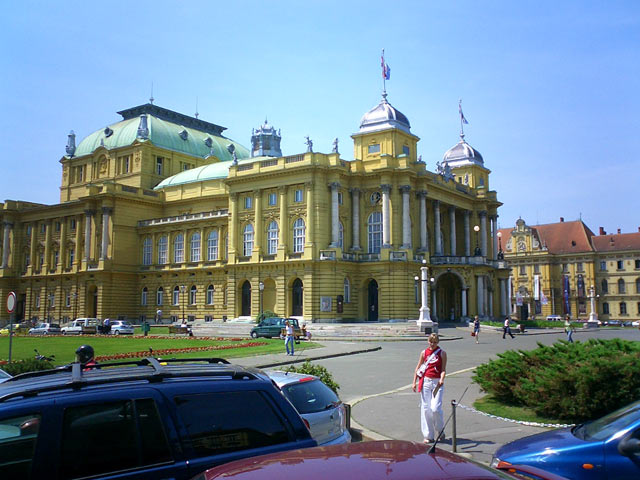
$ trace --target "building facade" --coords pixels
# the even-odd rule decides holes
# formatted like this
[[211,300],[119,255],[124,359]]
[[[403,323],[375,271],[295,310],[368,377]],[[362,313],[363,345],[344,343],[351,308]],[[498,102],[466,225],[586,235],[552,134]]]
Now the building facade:
[[315,322],[416,320],[420,303],[418,282],[414,280],[425,260],[429,270],[429,303],[434,319],[456,320],[474,315],[493,317],[508,312],[506,262],[498,258],[496,192],[489,189],[489,173],[482,156],[463,139],[448,151],[434,173],[416,155],[419,138],[411,132],[408,118],[388,103],[385,93],[379,104],[364,115],[354,138],[354,159],[342,159],[335,140],[332,153],[316,153],[309,138],[306,152],[282,157],[279,132],[266,122],[252,133],[250,150],[224,136],[224,127],[149,104],[121,111],[122,121],[101,128],[77,144],[73,132],[69,136],[65,155],[61,160],[60,204],[48,205],[9,200],[0,205],[1,235],[0,295],[15,291],[18,297],[17,319],[65,321],[77,317],[215,321],[254,317],[266,310]]
[[512,268],[509,283],[511,310],[520,319],[570,314],[572,318],[589,319],[592,309],[600,321],[618,320],[624,322],[640,320],[640,232],[623,234],[608,234],[601,228],[597,236],[581,221],[565,222],[562,218],[560,222],[552,224],[529,226],[520,218],[513,229],[500,229],[499,234],[499,248],[505,245],[504,257]]

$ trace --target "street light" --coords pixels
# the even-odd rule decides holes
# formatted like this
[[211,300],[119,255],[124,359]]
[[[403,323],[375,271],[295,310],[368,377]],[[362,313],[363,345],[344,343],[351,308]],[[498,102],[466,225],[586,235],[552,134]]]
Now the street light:
[[504,254],[502,248],[501,242],[502,232],[497,232],[498,239],[499,243],[499,251],[497,255],[497,259],[499,260],[503,260],[504,258]]
[[263,298],[264,284],[261,280],[259,283],[259,293],[260,313],[260,318],[262,318],[263,308]]
[[182,321],[183,325],[185,323],[184,306],[184,294],[186,290],[186,286],[184,285],[180,285],[181,298],[182,308]]
[[437,324],[431,319],[430,312],[428,305],[428,292],[429,282],[428,269],[426,265],[427,263],[426,259],[422,260],[421,274],[420,278],[416,276],[413,278],[416,282],[420,281],[421,301],[421,306],[419,310],[419,317],[417,324],[420,330],[425,332],[425,334],[432,333],[436,333],[438,329]]
[[476,234],[476,245],[474,253],[475,256],[481,256],[482,253],[480,247],[479,248],[479,243],[478,234],[480,230],[480,227],[477,225],[476,224],[473,228]]
[[599,297],[595,293],[595,288],[592,284],[589,290],[590,296],[590,304],[591,310],[587,324],[588,327],[598,326],[598,317],[596,312],[595,301],[596,297]]
[[73,295],[74,301],[74,313],[73,318],[75,321],[77,314],[77,301],[78,295],[77,291],[74,291]]

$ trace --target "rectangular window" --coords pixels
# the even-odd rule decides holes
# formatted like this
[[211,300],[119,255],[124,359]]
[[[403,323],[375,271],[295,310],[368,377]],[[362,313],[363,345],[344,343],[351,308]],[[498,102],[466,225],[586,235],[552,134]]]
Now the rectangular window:
[[569,269],[568,271],[568,264],[562,264],[562,272],[564,273],[568,273]]
[[66,292],[65,297],[65,305],[67,308],[71,306],[71,294],[70,292]]
[[71,231],[75,231],[76,229],[76,219],[74,218],[73,217],[70,221],[70,227]]
[[534,273],[536,274],[540,274],[540,265],[538,264],[534,264]]
[[601,312],[605,315],[608,315],[609,313],[609,304],[606,302],[605,301],[602,305],[602,308],[603,312]]
[[372,144],[368,146],[368,152],[369,154],[373,154],[380,153],[380,144]]
[[640,269],[640,259],[636,259],[635,262],[635,269]]
[[577,262],[577,271],[580,272],[584,272],[583,263],[584,262]]
[[338,192],[338,204],[341,205],[343,204],[343,194],[342,192]]
[[84,166],[81,165],[76,167],[76,182],[79,183],[84,181]]
[[526,266],[524,265],[520,265],[519,268],[519,275],[523,276],[526,275]]
[[69,251],[69,265],[67,266],[71,267],[73,264],[75,260],[75,250],[72,248],[70,248]]
[[40,293],[38,292],[35,297],[35,308],[38,309],[40,308]]
[[605,271],[607,270],[607,266],[606,261],[602,260],[604,261],[600,261],[600,271]]
[[403,154],[407,156],[409,156],[410,152],[410,150],[409,146],[405,145],[403,147]]
[[271,206],[275,206],[277,203],[277,197],[276,193],[269,193],[268,198],[268,205]]
[[244,208],[247,209],[251,209],[252,207],[252,197],[248,196],[246,197],[244,197]]
[[61,228],[61,222],[57,221],[55,223],[55,230],[56,232],[60,232]]
[[620,305],[620,314],[623,315],[627,315],[627,311],[626,304],[625,302],[621,302]]
[[637,314],[639,314],[640,316],[640,302],[638,302],[637,305]]
[[163,165],[164,161],[163,157],[156,157],[156,174],[159,175],[163,175]]
[[32,231],[32,227],[31,225],[27,225],[26,230],[26,235],[29,236],[30,236]]
[[53,260],[53,265],[54,267],[58,265],[59,261],[59,253],[56,249],[56,251],[54,251]]
[[209,315],[205,315],[204,317],[204,321],[207,322],[212,322],[213,320],[213,316]]
[[40,226],[40,232],[41,234],[45,234],[46,232],[46,224],[44,223],[43,222]]
[[[202,457],[286,443],[291,440],[287,428],[263,394],[256,391],[243,391],[241,392],[221,392],[176,396],[174,400],[178,413],[187,429],[195,455]],[[251,411],[251,416],[245,413]],[[206,418],[206,422],[201,421]]]
[[32,478],[31,473],[32,462],[39,433],[39,429],[41,417],[35,414],[17,416],[0,420],[0,431],[2,435],[0,442],[0,477],[4,479],[27,479]]
[[619,270],[623,270],[624,268],[624,264],[623,260],[618,260],[617,263],[617,269]]
[[299,189],[296,189],[294,193],[294,202],[302,202],[303,200],[303,190]]

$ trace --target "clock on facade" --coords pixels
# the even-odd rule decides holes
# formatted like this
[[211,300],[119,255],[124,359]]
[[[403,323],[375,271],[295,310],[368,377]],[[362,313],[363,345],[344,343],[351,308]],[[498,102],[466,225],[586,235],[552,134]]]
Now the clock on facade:
[[381,194],[378,192],[374,192],[373,194],[372,192],[370,199],[371,205],[375,205],[379,203],[381,200]]
[[525,251],[526,249],[526,245],[524,241],[525,240],[519,240],[517,245],[518,251]]

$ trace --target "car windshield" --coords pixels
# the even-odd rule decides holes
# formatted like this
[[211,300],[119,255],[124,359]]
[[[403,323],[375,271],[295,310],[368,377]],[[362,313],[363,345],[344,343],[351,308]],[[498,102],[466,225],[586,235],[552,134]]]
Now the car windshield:
[[308,381],[302,381],[284,386],[282,390],[285,395],[291,402],[300,414],[305,414],[323,411],[336,406],[340,401],[338,397],[332,390],[319,380],[317,379]]
[[58,324],[50,324],[50,328],[60,328],[60,325]]
[[609,437],[615,433],[624,429],[637,420],[640,416],[640,400],[633,403],[611,413],[591,422],[586,423],[575,428],[574,433],[576,436],[585,440],[603,440]]

